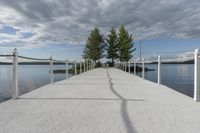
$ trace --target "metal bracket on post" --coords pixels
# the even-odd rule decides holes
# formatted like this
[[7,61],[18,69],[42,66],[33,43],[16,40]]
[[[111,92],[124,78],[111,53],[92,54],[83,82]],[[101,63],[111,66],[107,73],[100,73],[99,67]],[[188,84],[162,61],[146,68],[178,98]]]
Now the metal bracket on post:
[[142,62],[142,76],[143,80],[145,76],[145,68],[144,61],[145,59],[143,57]]
[[194,58],[194,101],[198,102],[199,100],[200,102],[200,52],[197,48],[195,51]]
[[134,60],[134,75],[136,75],[136,60]]
[[159,54],[158,59],[158,73],[157,82],[159,86],[161,82],[161,56]]
[[77,65],[76,61],[74,62],[75,68],[75,75],[77,75]]
[[54,82],[53,69],[53,59],[51,55],[50,60],[50,83],[53,83]]
[[80,62],[80,75],[82,72],[82,62]]
[[129,68],[128,72],[130,73],[130,60],[128,63]]
[[18,91],[18,55],[16,47],[13,51],[13,82],[12,93],[12,97],[13,99],[17,99],[19,94]]
[[68,61],[66,59],[66,78],[67,80],[69,75],[68,74]]

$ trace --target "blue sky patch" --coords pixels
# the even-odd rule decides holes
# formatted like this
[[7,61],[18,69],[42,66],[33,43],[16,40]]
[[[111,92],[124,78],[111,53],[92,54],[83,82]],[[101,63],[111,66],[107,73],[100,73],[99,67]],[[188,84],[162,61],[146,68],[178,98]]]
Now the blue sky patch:
[[21,35],[20,39],[21,38],[22,39],[26,39],[31,37],[35,35],[34,34],[29,32],[22,32],[20,33]]
[[0,35],[2,33],[6,34],[10,34],[15,35],[18,30],[19,32],[19,29],[16,29],[10,26],[2,26],[4,27],[0,28]]

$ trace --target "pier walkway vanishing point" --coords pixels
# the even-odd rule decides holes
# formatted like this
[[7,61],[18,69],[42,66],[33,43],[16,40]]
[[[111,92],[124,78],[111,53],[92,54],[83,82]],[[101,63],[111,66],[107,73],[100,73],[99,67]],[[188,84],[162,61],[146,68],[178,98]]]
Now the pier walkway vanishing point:
[[0,104],[0,133],[200,133],[200,102],[194,102],[192,98],[191,98],[173,90],[163,85],[159,85],[114,68],[98,68],[75,76],[69,79],[47,85],[26,94],[22,95],[16,100],[9,100]]

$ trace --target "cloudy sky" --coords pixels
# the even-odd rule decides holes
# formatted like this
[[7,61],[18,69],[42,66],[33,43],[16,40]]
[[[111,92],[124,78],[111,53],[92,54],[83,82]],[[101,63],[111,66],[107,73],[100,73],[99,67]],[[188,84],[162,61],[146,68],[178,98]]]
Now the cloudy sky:
[[[125,25],[128,30],[135,37],[135,48],[139,47],[139,40],[141,36],[140,32],[140,28],[142,24],[142,47],[144,55],[153,55],[157,54],[184,51],[192,51],[196,48],[200,48],[200,1],[198,0],[0,0],[0,53],[7,53],[11,52],[13,48],[18,48],[20,54],[22,55],[38,57],[49,57],[51,54],[55,57],[61,59],[80,59],[86,38],[93,27],[98,26],[100,29],[102,34],[107,35],[111,27],[118,28],[121,24]],[[138,55],[139,48],[134,55]]]

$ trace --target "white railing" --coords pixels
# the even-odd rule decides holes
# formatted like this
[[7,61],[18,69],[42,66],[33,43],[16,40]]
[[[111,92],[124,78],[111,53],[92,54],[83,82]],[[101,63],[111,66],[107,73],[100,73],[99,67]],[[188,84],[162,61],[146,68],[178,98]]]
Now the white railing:
[[194,55],[194,62],[195,60],[194,67],[194,100],[196,101],[200,101],[200,51],[197,49],[196,48]]
[[[48,61],[49,63],[50,69],[49,74],[50,72],[50,83],[53,84],[54,82],[54,78],[53,65],[54,67],[53,63],[61,63],[65,64],[66,68],[65,70],[66,70],[65,74],[66,76],[66,80],[69,76],[69,63],[74,65],[75,72],[74,75],[76,75],[78,74],[77,67],[77,61],[71,61],[65,60],[65,61],[53,59],[52,55],[49,59],[42,59],[29,57],[23,56],[18,55],[17,49],[14,49],[12,54],[8,55],[1,55],[0,53],[0,57],[11,57],[13,58],[11,63],[13,64],[13,75],[12,92],[12,97],[13,99],[17,99],[19,96],[18,90],[19,92],[18,83],[18,65],[19,65],[18,61],[19,57],[21,59],[25,59],[39,61]],[[95,62],[89,59],[87,59],[83,61],[79,61],[79,74],[83,73],[84,72],[88,71],[95,68]],[[83,67],[82,69],[82,65],[83,63]]]
[[142,61],[139,61],[135,59],[133,62],[129,61],[130,62],[117,62],[115,65],[115,67],[126,72],[127,72],[127,63],[128,65],[128,71],[130,74],[131,65],[129,64],[133,64],[133,72],[135,76],[136,74],[136,65],[138,64],[142,64],[142,77],[144,80],[145,76],[145,64],[148,63],[156,63],[158,65],[157,68],[157,84],[160,85],[162,80],[161,79],[161,67],[162,63],[178,62],[194,60],[194,101],[200,101],[200,52],[197,48],[195,51],[195,52],[190,52],[191,55],[191,53],[194,55],[191,57],[186,58],[188,59],[166,59],[165,55],[164,57],[163,55],[163,59],[161,55],[159,55],[158,54],[157,59],[151,60],[144,60],[147,58],[143,58]]

